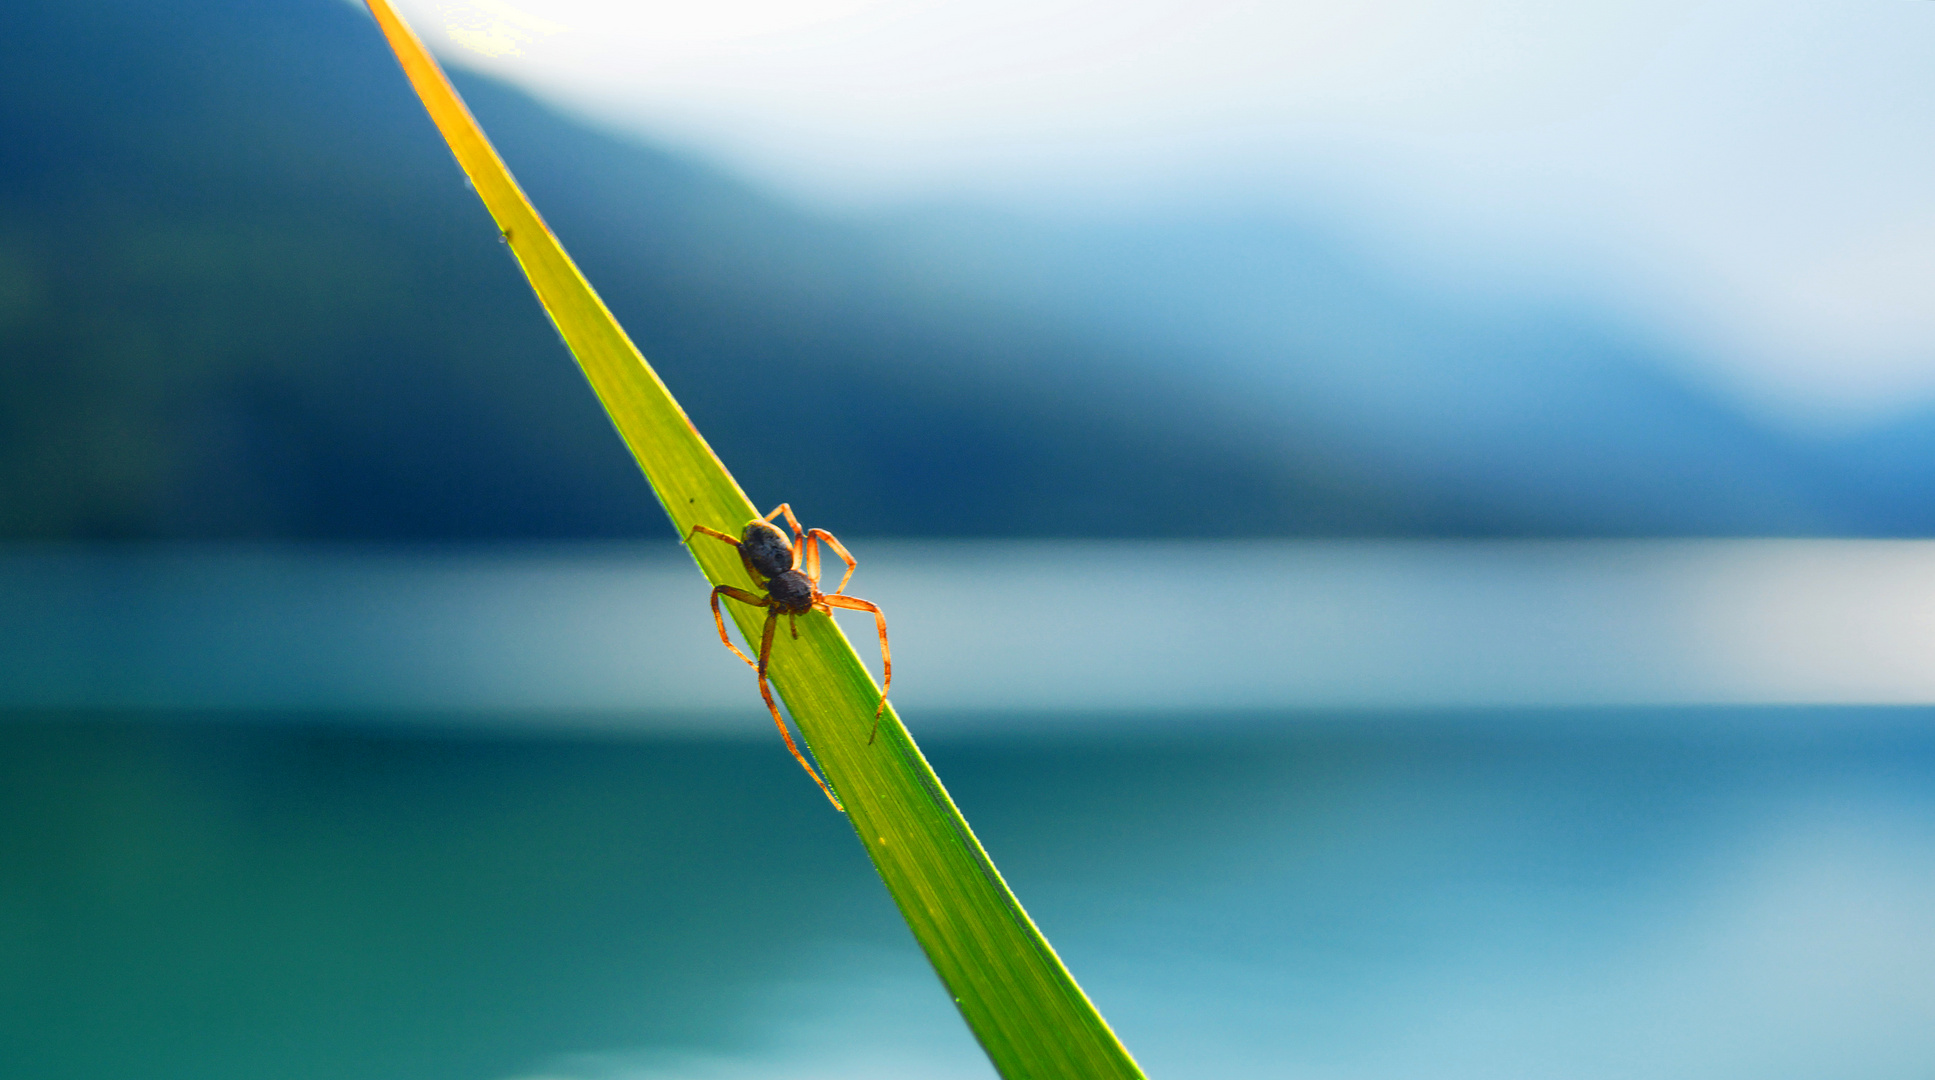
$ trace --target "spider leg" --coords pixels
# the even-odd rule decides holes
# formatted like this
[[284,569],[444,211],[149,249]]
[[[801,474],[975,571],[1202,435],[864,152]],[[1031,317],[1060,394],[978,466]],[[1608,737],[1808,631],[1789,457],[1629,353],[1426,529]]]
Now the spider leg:
[[796,535],[803,534],[803,530],[788,503],[784,502],[775,507],[775,509],[764,516],[763,520],[770,522],[777,517],[783,515]]
[[883,682],[880,700],[877,708],[874,726],[868,741],[870,745],[875,738],[891,684],[891,657],[884,615],[878,606],[868,601],[841,595],[823,595],[822,601],[831,607],[867,611],[874,613],[882,653],[883,665]]
[[702,533],[713,537],[730,544],[737,548],[740,544],[740,540],[727,534],[703,525],[694,525],[687,535],[686,540],[688,544],[694,535]]
[[729,535],[702,525],[695,525],[686,538],[688,545],[692,536],[703,533],[733,545],[739,552],[742,563],[750,579],[759,584],[763,584],[764,580],[752,564],[740,540]]
[[775,629],[779,613],[778,609],[769,607],[763,630],[758,663],[756,669],[760,689],[762,696],[789,751],[814,780],[835,808],[844,814],[844,807],[797,747],[781,715],[768,683],[766,670],[769,662]]
[[712,591],[710,602],[722,641],[734,654],[757,670],[759,666],[736,646],[731,641],[727,633],[721,610],[719,598],[722,593],[744,603],[758,607],[770,607],[771,601],[751,594],[731,586],[718,586]]
[[[833,590],[835,594],[842,593],[849,582],[857,566],[857,562],[838,540],[828,531],[816,528],[809,531],[806,543],[813,547],[812,559],[816,566],[818,558],[817,549],[817,541],[823,541],[846,563],[847,569],[839,588]],[[818,574],[810,574],[818,586]]]
[[797,623],[796,614],[789,611],[788,615],[789,629],[794,640],[798,640]]
[[803,555],[803,570],[817,591],[820,581],[820,556],[816,536],[821,530],[814,529],[809,532],[797,550]]

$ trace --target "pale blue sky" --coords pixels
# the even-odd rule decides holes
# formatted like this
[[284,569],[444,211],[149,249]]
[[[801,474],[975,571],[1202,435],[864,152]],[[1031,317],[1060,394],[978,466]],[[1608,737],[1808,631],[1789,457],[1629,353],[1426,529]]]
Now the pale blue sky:
[[1808,427],[1860,426],[1935,403],[1935,3],[1895,0],[1860,5],[1730,0],[1562,6],[1522,0],[1237,3],[1226,0],[743,0],[702,5],[608,0],[404,0],[405,9],[447,59],[506,77],[604,122],[712,158],[800,198],[853,210],[956,199],[1049,214],[1144,216],[1217,210],[1317,218],[1349,232],[1392,269],[1468,289],[1558,291],[1639,320],[1695,357],[1688,373],[1777,420]]

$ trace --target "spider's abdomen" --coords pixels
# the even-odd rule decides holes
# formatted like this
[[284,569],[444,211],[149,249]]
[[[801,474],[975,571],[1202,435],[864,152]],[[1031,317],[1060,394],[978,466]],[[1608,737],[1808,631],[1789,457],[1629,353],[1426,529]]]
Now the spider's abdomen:
[[788,569],[773,576],[768,585],[768,595],[778,609],[790,613],[803,613],[811,609],[813,597],[813,584],[802,571]]
[[761,577],[771,579],[789,570],[792,566],[793,550],[791,543],[783,532],[769,523],[757,520],[748,524],[742,532],[741,549],[746,559]]

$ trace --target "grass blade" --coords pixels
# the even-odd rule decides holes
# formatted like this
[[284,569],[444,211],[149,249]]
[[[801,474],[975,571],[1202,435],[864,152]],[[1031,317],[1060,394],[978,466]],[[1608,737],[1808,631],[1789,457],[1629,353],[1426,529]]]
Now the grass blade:
[[[775,646],[770,677],[830,782],[846,804],[850,821],[917,940],[996,1068],[1010,1080],[1026,1078],[1139,1078],[1139,1070],[1010,891],[890,705],[875,743],[868,745],[879,689],[836,624],[815,613],[799,620],[800,637]],[[698,523],[735,534],[756,510],[542,221],[437,65],[387,0],[367,0],[405,73],[481,198],[681,536]],[[701,570],[711,583],[752,587],[734,551],[723,543],[688,545]],[[760,621],[742,605],[727,604],[743,635],[756,641]],[[704,612],[694,612],[694,633],[711,633]],[[801,797],[823,806],[818,793],[801,780]],[[748,717],[760,715],[750,679]]]

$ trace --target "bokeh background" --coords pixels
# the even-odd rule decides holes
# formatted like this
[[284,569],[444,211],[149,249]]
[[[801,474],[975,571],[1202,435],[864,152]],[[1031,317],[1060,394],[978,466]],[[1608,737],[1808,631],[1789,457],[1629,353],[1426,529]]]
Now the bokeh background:
[[[902,713],[1018,894],[1153,1077],[1920,1077],[1935,1065],[1935,460],[1935,6],[1687,3],[1570,11],[1507,0],[1357,4],[868,0],[682,5],[571,0],[414,0],[404,5],[554,229],[751,496],[838,532],[862,561],[852,589],[888,611]],[[33,1077],[655,1078],[989,1076],[849,833],[774,740],[746,670],[712,640],[703,584],[364,13],[341,0],[13,0],[0,19],[0,1065]]]

